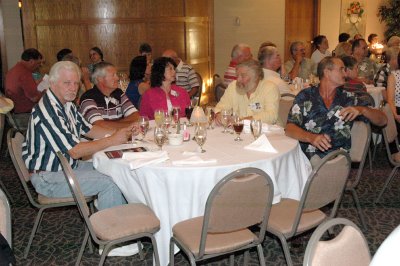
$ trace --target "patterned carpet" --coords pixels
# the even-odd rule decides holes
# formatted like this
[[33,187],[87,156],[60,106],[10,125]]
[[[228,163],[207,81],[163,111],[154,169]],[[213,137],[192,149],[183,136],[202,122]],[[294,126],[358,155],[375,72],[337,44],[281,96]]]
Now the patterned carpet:
[[[37,211],[30,206],[17,177],[10,158],[5,156],[3,150],[0,159],[0,177],[3,181],[8,191],[12,195],[13,243],[18,265],[73,265],[75,261],[84,233],[83,223],[75,207],[46,211],[40,227],[35,237],[27,259],[23,259],[23,252],[29,237]],[[373,164],[373,173],[370,172],[368,166],[364,171],[364,178],[361,182],[358,191],[362,207],[365,213],[369,229],[365,234],[372,254],[374,254],[381,243],[387,236],[400,222],[400,177],[396,177],[383,197],[381,203],[376,206],[372,204],[382,186],[391,169],[382,150]],[[268,265],[286,265],[282,250],[278,241],[268,234],[263,244],[266,261]],[[141,261],[138,255],[127,257],[108,257],[105,265],[152,265],[152,253],[151,246],[148,242],[144,242],[145,259]],[[346,194],[343,200],[343,204],[338,213],[338,217],[345,217],[359,224],[357,216],[350,195]],[[306,245],[310,236],[310,232],[299,238],[301,243],[291,247],[292,257],[295,265],[301,265]],[[100,257],[97,251],[92,254],[85,252],[82,260],[81,265],[96,265]],[[206,262],[200,265],[228,265],[228,261],[225,257]],[[176,257],[176,265],[190,265],[185,257],[180,252]],[[259,265],[256,250],[250,252],[251,256],[249,265]],[[243,257],[240,253],[235,258],[235,265],[243,265]],[[353,176],[356,171],[352,171]]]

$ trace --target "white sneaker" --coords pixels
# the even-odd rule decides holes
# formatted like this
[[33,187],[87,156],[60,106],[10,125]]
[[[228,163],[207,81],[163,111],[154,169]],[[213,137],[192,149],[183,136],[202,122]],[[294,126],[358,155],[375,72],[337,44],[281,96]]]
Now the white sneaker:
[[[138,245],[137,243],[133,243],[128,245],[116,247],[112,249],[111,250],[107,255],[108,256],[131,256],[139,253]],[[100,246],[99,250],[99,254],[101,255],[103,251],[104,247],[105,246]]]

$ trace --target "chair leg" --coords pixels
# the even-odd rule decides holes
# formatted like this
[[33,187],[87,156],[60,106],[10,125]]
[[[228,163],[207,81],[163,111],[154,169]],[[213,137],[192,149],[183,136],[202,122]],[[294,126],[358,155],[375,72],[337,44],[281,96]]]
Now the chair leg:
[[282,235],[277,236],[279,237],[284,253],[286,261],[288,266],[293,266],[293,262],[292,262],[290,253],[288,244],[284,236]]
[[110,252],[112,245],[106,244],[108,245],[105,245],[102,253],[101,256],[99,264],[99,266],[103,265],[105,261],[107,254]]
[[234,254],[231,254],[229,258],[229,262],[230,266],[234,266]]
[[[85,225],[85,235],[78,254],[77,260],[75,265],[78,266],[79,266],[81,260],[87,243],[88,241],[89,240],[91,242],[89,239],[89,235],[89,231],[86,227]],[[88,245],[91,246],[91,244]]]
[[369,165],[370,171],[372,174],[372,154],[371,147],[369,147],[368,151]]
[[137,241],[137,242],[139,254],[140,260],[144,260],[143,246],[140,240]]
[[375,201],[375,203],[378,203],[381,197],[389,184],[392,180],[395,175],[395,174],[397,171],[398,167],[395,167],[392,171],[388,178],[387,178],[385,183],[380,193]]
[[[155,236],[151,236],[150,238],[152,243],[153,249],[154,262],[155,266],[160,266],[160,263],[158,251],[157,243],[154,237]],[[171,263],[170,265],[172,265]],[[173,255],[174,257],[174,254]]]
[[369,230],[368,229],[363,212],[360,205],[359,199],[357,193],[353,187],[351,190],[350,189],[354,201],[361,224],[365,231]]
[[259,244],[258,246],[257,244],[257,248],[259,257],[260,264],[261,266],[265,266],[266,264],[263,252],[263,249],[261,244]]
[[170,257],[169,264],[171,266],[175,265],[174,262],[174,242],[172,237],[170,240],[170,242],[169,257]]
[[26,259],[29,252],[30,248],[31,245],[36,232],[38,227],[39,227],[42,217],[44,209],[45,208],[40,208],[35,220],[33,229],[32,230],[28,243],[28,244],[24,251],[24,256],[22,256]]
[[248,265],[249,257],[249,250],[246,250],[244,253],[244,265],[247,266]]

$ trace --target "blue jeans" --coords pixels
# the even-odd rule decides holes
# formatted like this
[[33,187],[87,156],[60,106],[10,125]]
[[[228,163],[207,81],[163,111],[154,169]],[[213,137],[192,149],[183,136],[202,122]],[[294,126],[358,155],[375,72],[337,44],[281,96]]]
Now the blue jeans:
[[[98,209],[100,210],[127,203],[118,187],[113,181],[111,177],[102,174],[94,169],[92,163],[80,161],[77,168],[73,170],[79,183],[82,193],[86,196],[92,196],[97,195],[98,199]],[[42,172],[32,175],[30,179],[37,192],[48,197],[73,197],[64,175],[63,171],[57,172]]]

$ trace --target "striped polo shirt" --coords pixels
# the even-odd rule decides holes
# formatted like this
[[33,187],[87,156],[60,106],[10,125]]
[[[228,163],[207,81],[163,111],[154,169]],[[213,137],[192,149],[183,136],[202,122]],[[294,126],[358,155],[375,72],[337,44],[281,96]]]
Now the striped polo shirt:
[[72,102],[68,102],[63,106],[58,99],[49,88],[39,102],[33,109],[27,131],[26,140],[23,144],[22,151],[22,156],[26,165],[29,170],[53,171],[54,172],[63,170],[62,169],[56,154],[59,150],[64,154],[72,167],[75,168],[78,161],[69,156],[68,151],[80,142],[80,136],[89,132],[92,126],[86,121],[78,111],[76,106]]
[[81,105],[79,110],[87,121],[92,124],[99,120],[118,120],[122,118],[126,117],[132,114],[137,111],[137,110],[122,90],[118,88],[113,91],[110,96],[106,96],[100,91],[96,85],[93,88],[87,91],[81,96],[80,101]]
[[185,89],[186,91],[190,92],[192,88],[201,86],[200,85],[195,70],[188,64],[181,61],[178,65],[176,69],[176,85],[181,87]]

